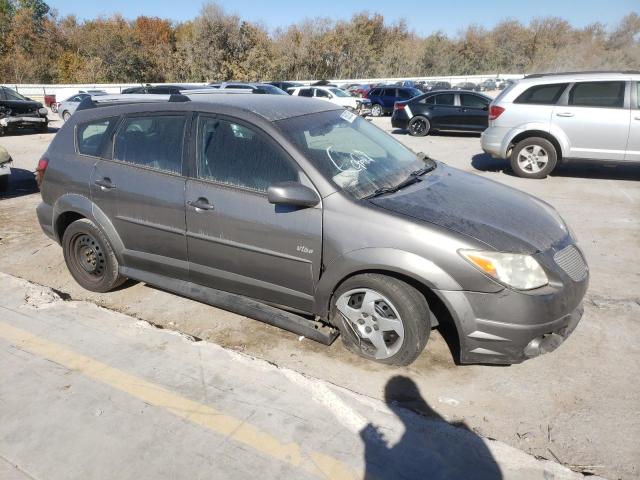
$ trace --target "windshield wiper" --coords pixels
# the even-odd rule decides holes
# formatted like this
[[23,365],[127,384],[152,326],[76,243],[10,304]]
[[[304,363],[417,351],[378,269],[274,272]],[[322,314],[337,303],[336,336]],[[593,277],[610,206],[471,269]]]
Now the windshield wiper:
[[425,162],[425,166],[417,170],[411,172],[407,178],[398,184],[392,187],[382,187],[377,189],[371,194],[363,198],[368,199],[373,198],[384,194],[397,192],[399,190],[407,186],[422,181],[419,177],[435,169],[437,165],[436,162],[423,154],[420,158]]

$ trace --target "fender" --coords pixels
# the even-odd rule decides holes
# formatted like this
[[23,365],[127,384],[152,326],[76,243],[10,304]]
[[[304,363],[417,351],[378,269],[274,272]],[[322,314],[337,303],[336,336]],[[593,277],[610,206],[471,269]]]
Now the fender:
[[331,296],[339,284],[346,278],[358,272],[364,271],[379,270],[392,272],[412,278],[434,290],[462,290],[461,286],[447,273],[431,261],[425,258],[412,253],[392,248],[363,248],[346,253],[334,260],[326,268],[316,287],[314,310],[321,318],[328,318]]
[[500,151],[504,154],[504,158],[507,158],[507,154],[509,147],[517,135],[530,131],[536,130],[545,132],[554,137],[558,142],[561,148],[561,153],[562,157],[567,156],[570,149],[570,141],[562,129],[550,122],[541,123],[539,122],[530,122],[511,129],[507,133],[503,138]]
[[59,216],[68,212],[75,212],[87,218],[100,228],[109,241],[119,262],[123,264],[122,252],[124,251],[124,245],[114,226],[104,212],[88,198],[82,195],[76,194],[63,194],[55,203],[53,207],[53,216],[54,234],[57,242],[61,243],[56,226]]

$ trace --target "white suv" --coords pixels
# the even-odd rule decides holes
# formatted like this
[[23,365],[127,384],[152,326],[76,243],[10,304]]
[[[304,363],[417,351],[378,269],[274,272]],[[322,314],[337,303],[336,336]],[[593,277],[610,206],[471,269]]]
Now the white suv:
[[513,171],[520,176],[530,178],[545,178],[560,161],[574,159],[619,162],[640,161],[640,72],[590,72],[537,75],[530,75],[508,87],[490,104],[489,127],[482,133],[481,142],[483,150],[495,158],[509,159]]
[[302,86],[288,89],[288,93],[293,96],[312,97],[328,101],[364,116],[370,113],[371,100],[355,97],[348,93],[336,87],[324,86]]

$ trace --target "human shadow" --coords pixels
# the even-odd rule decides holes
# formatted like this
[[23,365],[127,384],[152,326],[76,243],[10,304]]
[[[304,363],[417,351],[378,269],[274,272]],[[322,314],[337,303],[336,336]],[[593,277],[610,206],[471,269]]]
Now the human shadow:
[[365,448],[365,480],[399,480],[478,479],[495,480],[502,479],[501,471],[483,439],[473,432],[462,422],[449,423],[430,407],[422,397],[417,386],[410,378],[403,376],[395,376],[388,381],[385,390],[385,400],[390,409],[397,415],[404,425],[405,431],[400,440],[393,445],[389,445],[378,427],[370,423],[360,432]]
[[[591,179],[625,180],[640,181],[640,163],[614,163],[603,161],[586,161],[572,160],[568,162],[559,164],[549,175],[553,177],[569,177]],[[476,170],[488,172],[502,172],[508,175],[515,176],[510,167],[509,160],[495,159],[489,155],[483,153],[472,156],[471,164]]]

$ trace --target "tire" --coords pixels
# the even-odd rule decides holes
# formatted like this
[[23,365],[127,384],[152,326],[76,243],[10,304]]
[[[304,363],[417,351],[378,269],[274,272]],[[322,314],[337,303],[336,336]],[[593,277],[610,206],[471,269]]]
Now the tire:
[[408,365],[416,359],[425,347],[431,330],[431,314],[425,298],[418,290],[405,282],[382,274],[367,273],[348,278],[334,293],[331,309],[331,322],[339,328],[343,342],[347,349],[367,359],[390,365]]
[[87,290],[102,293],[107,292],[122,284],[127,279],[118,274],[118,261],[106,236],[94,223],[87,219],[81,219],[75,221],[68,226],[63,235],[62,243],[65,262],[71,274],[78,284]]
[[428,119],[422,116],[414,116],[410,121],[408,127],[409,134],[412,136],[416,136],[420,137],[428,135],[431,128],[430,123]]
[[545,139],[540,137],[529,137],[521,141],[513,148],[510,159],[511,170],[518,176],[525,178],[540,179],[544,178],[553,171],[557,163],[557,153],[556,149],[552,143]]
[[3,175],[1,176],[0,177],[0,192],[4,192],[8,190],[9,182],[10,175]]
[[68,121],[71,115],[68,111],[64,111],[62,115],[62,117],[64,122]]
[[384,112],[382,106],[376,103],[377,104],[373,104],[371,108],[371,115],[374,117],[379,117],[383,116]]

